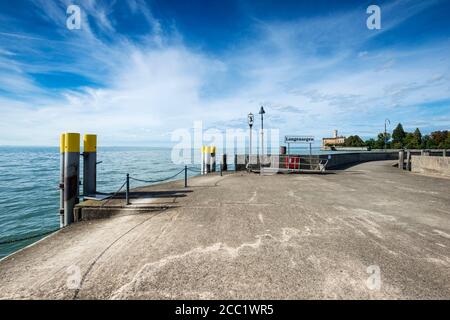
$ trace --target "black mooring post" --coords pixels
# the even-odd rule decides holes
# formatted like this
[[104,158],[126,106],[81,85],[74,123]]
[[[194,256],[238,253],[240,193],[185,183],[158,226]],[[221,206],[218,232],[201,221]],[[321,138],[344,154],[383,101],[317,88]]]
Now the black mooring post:
[[129,197],[129,190],[130,184],[129,179],[129,175],[127,172],[126,179],[126,205],[129,205],[130,204]]
[[187,188],[187,167],[185,164],[185,171],[184,169],[185,173],[185,188]]

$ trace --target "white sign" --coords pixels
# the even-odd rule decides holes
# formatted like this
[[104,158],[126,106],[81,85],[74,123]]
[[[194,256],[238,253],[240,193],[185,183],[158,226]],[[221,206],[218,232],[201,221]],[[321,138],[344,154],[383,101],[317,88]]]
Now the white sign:
[[285,136],[285,143],[313,143],[314,141],[314,137],[312,136]]

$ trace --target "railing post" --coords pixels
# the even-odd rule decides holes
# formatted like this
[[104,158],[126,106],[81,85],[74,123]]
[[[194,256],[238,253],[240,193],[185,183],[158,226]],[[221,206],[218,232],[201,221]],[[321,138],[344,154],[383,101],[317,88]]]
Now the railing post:
[[130,204],[129,197],[129,192],[130,184],[129,175],[127,172],[126,179],[126,205],[129,205]]
[[402,151],[399,151],[398,164],[399,169],[402,170],[404,169],[404,150],[400,150]]
[[184,185],[186,189],[187,187],[187,166],[186,164],[184,169],[185,173],[185,185]]
[[411,171],[411,151],[409,150],[407,150],[406,159],[406,169],[407,171]]

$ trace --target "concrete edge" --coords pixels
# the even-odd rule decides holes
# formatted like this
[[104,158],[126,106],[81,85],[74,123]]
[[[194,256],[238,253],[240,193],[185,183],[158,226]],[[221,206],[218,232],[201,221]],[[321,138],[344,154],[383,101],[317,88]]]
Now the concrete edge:
[[37,241],[34,242],[22,248],[17,250],[10,254],[0,259],[0,263],[9,258],[29,248],[34,246],[43,241],[49,239],[49,238],[54,236],[58,233],[59,233],[64,229],[62,228],[59,229],[54,232],[45,236]]

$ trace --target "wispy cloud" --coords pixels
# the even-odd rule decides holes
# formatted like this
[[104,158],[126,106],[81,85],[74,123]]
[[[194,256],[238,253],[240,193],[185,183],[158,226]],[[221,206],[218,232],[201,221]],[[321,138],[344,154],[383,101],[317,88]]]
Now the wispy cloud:
[[[387,115],[392,122],[403,121],[426,129],[434,126],[449,127],[450,120],[442,114],[450,114],[449,105],[438,104],[438,112],[425,112],[437,101],[450,100],[449,62],[450,42],[433,41],[410,48],[368,46],[375,36],[365,28],[365,11],[358,8],[329,17],[302,18],[296,21],[282,22],[255,21],[251,29],[252,37],[242,39],[229,50],[218,56],[188,45],[178,30],[166,30],[147,4],[141,0],[130,1],[120,10],[128,10],[129,16],[140,15],[146,22],[146,32],[137,39],[119,31],[115,2],[82,1],[83,15],[82,30],[68,31],[65,27],[67,1],[34,1],[35,12],[53,27],[48,36],[29,31],[17,33],[0,29],[0,36],[4,45],[0,45],[0,144],[55,144],[61,131],[97,132],[105,144],[149,144],[169,140],[168,133],[176,128],[192,126],[193,120],[203,120],[207,127],[245,127],[247,112],[256,113],[261,103],[266,106],[268,127],[280,127],[282,133],[314,134],[321,137],[336,127],[346,134],[376,135]],[[387,17],[382,30],[386,33],[434,3],[414,5],[403,15],[394,14],[411,5],[409,1],[397,1],[382,11]],[[94,84],[57,88],[41,83],[35,74],[75,75],[89,80]]]

